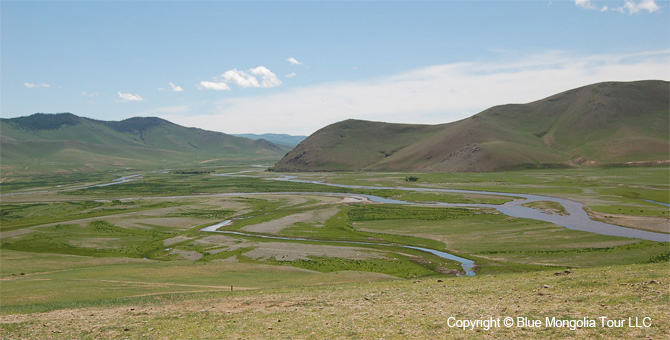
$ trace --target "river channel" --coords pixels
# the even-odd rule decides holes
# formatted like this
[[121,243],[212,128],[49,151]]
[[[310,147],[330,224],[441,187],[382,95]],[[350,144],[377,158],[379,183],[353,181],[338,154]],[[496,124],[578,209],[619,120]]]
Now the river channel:
[[397,245],[378,243],[351,241],[325,240],[320,240],[301,238],[263,235],[250,234],[234,231],[220,231],[216,229],[232,223],[232,220],[227,220],[204,228],[200,231],[237,235],[248,237],[256,237],[268,239],[286,240],[293,241],[301,241],[337,243],[365,245],[386,246],[395,246],[419,250],[433,254],[443,258],[459,262],[464,271],[466,276],[474,276],[475,274],[474,270],[475,262],[471,260],[456,256],[452,254],[431,249],[413,246]]
[[[400,190],[420,192],[435,192],[469,194],[480,194],[513,197],[513,200],[500,205],[490,204],[478,204],[427,202],[418,203],[392,199],[372,195],[343,193],[319,192],[250,193],[222,194],[227,196],[232,195],[285,194],[297,195],[302,194],[321,194],[326,195],[364,197],[375,203],[392,204],[434,206],[439,207],[466,207],[493,208],[506,215],[515,217],[539,220],[556,224],[570,229],[596,233],[606,235],[642,239],[663,242],[670,242],[670,235],[622,227],[592,220],[585,211],[582,203],[566,199],[539,195],[451,189],[395,187],[361,186],[337,184],[316,181],[298,180],[296,175],[269,179],[274,180],[324,185],[334,187],[357,189],[392,190]],[[323,241],[327,242],[370,245],[398,246],[425,251],[441,257],[459,262],[468,277],[476,274],[473,270],[475,265],[473,261],[444,252],[426,248],[409,246],[347,241]],[[311,239],[249,234],[233,231],[220,231],[216,229],[230,224],[232,220],[228,220],[202,229],[202,231],[232,234],[250,237],[297,241],[319,241]],[[547,213],[540,210],[527,207],[522,205],[537,201],[547,201],[560,203],[568,214],[562,215]],[[231,173],[229,174],[217,174],[217,176],[245,176],[240,173]]]
[[[296,176],[286,176],[272,179],[303,183],[319,184],[333,187],[381,190],[399,190],[421,192],[435,192],[469,194],[480,194],[512,197],[516,199],[500,205],[488,204],[444,203],[436,203],[428,202],[419,204],[424,205],[443,207],[476,207],[493,208],[508,216],[533,219],[553,223],[570,229],[620,237],[635,238],[661,242],[670,242],[670,234],[659,233],[623,227],[592,220],[585,211],[582,203],[562,198],[527,194],[451,189],[425,188],[395,187],[361,186],[337,184],[315,181],[298,180]],[[530,208],[522,205],[537,201],[549,201],[559,203],[565,208],[567,215],[550,214],[537,209]],[[368,195],[357,195],[366,197],[372,201],[378,203],[401,204],[409,205],[418,203],[389,199]]]

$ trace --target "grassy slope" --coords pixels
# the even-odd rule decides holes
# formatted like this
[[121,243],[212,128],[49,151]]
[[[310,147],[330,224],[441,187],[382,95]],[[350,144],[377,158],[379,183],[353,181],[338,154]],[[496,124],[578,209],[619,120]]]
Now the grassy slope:
[[392,155],[396,152],[439,131],[439,127],[423,125],[395,124],[376,122],[370,122],[350,119],[324,128],[316,132],[292,151],[277,164],[277,169],[290,170],[324,169],[335,170],[361,170]]
[[156,118],[133,118],[120,122],[104,122],[75,116],[70,114],[48,115],[37,115],[13,119],[3,119],[0,128],[2,132],[0,154],[2,160],[3,172],[21,171],[25,172],[65,170],[70,171],[126,167],[157,168],[214,159],[277,159],[285,150],[263,140],[254,141],[220,133],[191,128],[187,128]]
[[313,134],[277,164],[277,170],[288,171],[345,170],[404,170],[441,172],[446,171],[491,171],[520,168],[566,167],[584,165],[622,164],[640,162],[668,161],[670,115],[668,109],[668,81],[642,81],[627,83],[600,83],[568,91],[529,104],[496,106],[469,118],[453,123],[431,126],[388,124],[373,122],[347,121],[331,125]]
[[[146,295],[123,299],[111,299],[69,309],[36,314],[1,315],[0,334],[7,339],[70,339],[143,338],[147,339],[218,338],[225,334],[225,338],[266,339],[272,338],[323,339],[455,339],[488,338],[555,339],[603,337],[608,338],[645,338],[662,339],[670,336],[670,314],[666,311],[670,300],[667,264],[616,266],[574,270],[568,275],[555,275],[551,272],[506,274],[454,279],[411,281],[394,281],[248,291],[201,293],[179,293],[164,295]],[[508,317],[541,320],[542,326],[538,328],[512,326],[470,330],[449,327],[449,317],[461,320],[470,320]],[[593,319],[598,323],[595,328],[546,327],[545,317],[569,320]],[[647,328],[628,327],[628,318],[641,320],[647,316],[652,325]],[[600,317],[627,321],[622,327],[602,327]]]

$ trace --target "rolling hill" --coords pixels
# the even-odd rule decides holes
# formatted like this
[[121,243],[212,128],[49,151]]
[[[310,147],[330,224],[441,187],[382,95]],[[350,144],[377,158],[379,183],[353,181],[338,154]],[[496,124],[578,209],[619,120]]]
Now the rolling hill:
[[69,113],[51,114],[38,113],[27,117],[0,120],[0,158],[3,172],[18,171],[34,172],[51,171],[80,171],[90,169],[98,169],[126,167],[149,168],[183,166],[190,163],[217,160],[275,160],[285,153],[287,148],[278,146],[263,139],[253,140],[233,136],[222,133],[184,127],[159,118],[152,117],[142,118],[132,118],[121,121],[100,121],[77,116]]
[[315,132],[277,163],[275,171],[389,170],[441,172],[494,171],[513,169],[642,164],[667,164],[670,158],[670,140],[669,83],[664,81],[640,81],[636,82],[609,82],[595,84],[571,90],[529,104],[512,104],[493,107],[471,117],[456,122],[438,125],[414,125],[348,120],[330,125]]

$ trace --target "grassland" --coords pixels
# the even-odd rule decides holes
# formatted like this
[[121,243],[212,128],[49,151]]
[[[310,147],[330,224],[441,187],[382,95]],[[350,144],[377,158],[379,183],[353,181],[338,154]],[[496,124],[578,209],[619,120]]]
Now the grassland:
[[[670,336],[669,322],[668,264],[648,264],[580,269],[558,275],[553,272],[538,272],[490,275],[464,278],[441,278],[338,284],[243,291],[193,292],[101,299],[84,306],[73,305],[66,309],[36,314],[5,314],[1,316],[3,337],[9,339],[113,339],[118,338],[169,339],[189,338],[300,339],[470,339],[475,338],[492,339],[509,338],[532,339],[603,338],[643,338],[662,339]],[[512,327],[463,329],[451,326],[455,320],[501,319],[512,317],[515,321]],[[596,319],[597,326],[578,328],[547,326],[544,318],[568,320]],[[542,327],[520,327],[515,320],[520,317],[541,321]],[[611,320],[627,320],[621,327],[601,327],[601,316]],[[633,322],[647,318],[649,327],[629,327],[629,317]]]
[[[660,308],[668,303],[669,244],[622,238],[569,230],[546,222],[508,217],[488,208],[448,208],[375,204],[346,197],[369,194],[411,201],[500,204],[511,199],[487,194],[452,194],[396,190],[346,189],[314,184],[264,180],[277,175],[258,168],[244,177],[214,176],[207,172],[228,173],[251,168],[206,166],[207,171],[140,172],[142,179],[122,184],[81,188],[138,172],[83,174],[79,177],[16,178],[3,188],[0,234],[0,338],[216,338],[223,331],[230,338],[406,338],[538,337],[535,328],[464,331],[446,326],[448,316],[466,319],[505,316],[580,318],[652,317],[653,327],[642,329],[570,329],[545,327],[540,338],[594,336],[619,337],[667,335],[668,314]],[[642,199],[668,203],[667,168],[604,169],[508,172],[488,174],[327,173],[302,174],[300,178],[346,184],[432,188],[456,188],[562,196],[585,203],[594,215],[620,208],[630,217],[667,223],[668,208]],[[447,251],[476,261],[477,278],[455,277],[463,271],[457,263],[403,245]],[[201,232],[201,228],[229,219],[233,222],[219,230],[247,232],[247,236]],[[305,240],[269,239],[261,236],[294,237]],[[418,182],[404,182],[409,174],[419,178]],[[539,209],[560,209],[540,202]]]

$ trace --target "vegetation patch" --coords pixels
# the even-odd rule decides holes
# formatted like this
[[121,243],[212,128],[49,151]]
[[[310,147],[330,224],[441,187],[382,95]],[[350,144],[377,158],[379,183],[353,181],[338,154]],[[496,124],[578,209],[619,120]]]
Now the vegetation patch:
[[546,212],[551,214],[562,215],[568,215],[566,210],[560,203],[551,201],[535,201],[523,204],[523,206],[536,209],[542,210]]

